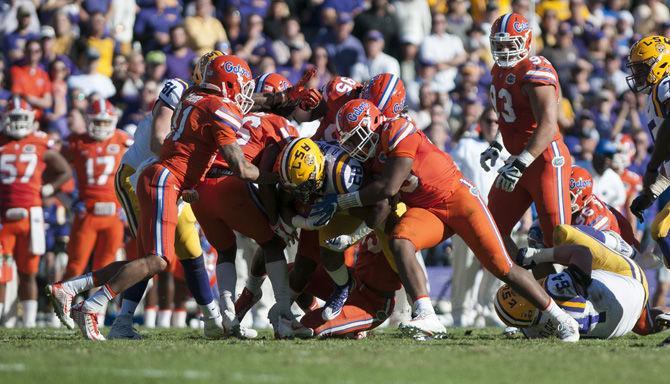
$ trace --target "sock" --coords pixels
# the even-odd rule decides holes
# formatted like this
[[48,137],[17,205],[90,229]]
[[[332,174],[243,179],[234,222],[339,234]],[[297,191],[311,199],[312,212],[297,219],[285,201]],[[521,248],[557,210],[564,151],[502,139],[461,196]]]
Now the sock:
[[131,287],[127,289],[123,292],[121,307],[121,314],[133,316],[137,307],[141,301],[144,294],[148,285],[148,279],[139,282]]
[[257,276],[250,274],[246,284],[246,288],[255,296],[258,295],[261,291],[261,287],[267,275]]
[[124,297],[122,301],[121,308],[119,315],[122,316],[124,315],[128,316],[133,317],[137,307],[139,303],[128,299]]
[[207,319],[212,319],[217,318],[221,316],[220,310],[215,301],[213,299],[209,304],[199,305],[200,308],[204,318]]
[[337,269],[333,271],[326,270],[335,284],[341,287],[342,286],[348,285],[349,281],[349,273],[347,267],[343,264]]
[[38,305],[37,300],[22,300],[21,303],[23,307],[23,324],[24,328],[33,328],[36,326],[36,322]]
[[97,314],[97,318],[98,324],[99,327],[103,327],[105,325],[106,313],[107,312],[102,312]]
[[157,307],[153,306],[147,306],[149,307],[145,307],[144,316],[144,326],[148,328],[155,328],[156,325]]
[[270,263],[266,263],[266,271],[271,282],[276,301],[282,313],[289,314],[291,304],[288,286],[288,268],[285,260],[278,260]]
[[187,313],[185,309],[181,308],[179,309],[175,309],[172,314],[171,325],[174,328],[184,328],[186,327],[186,323]]
[[106,284],[89,298],[84,302],[83,308],[89,312],[98,313],[102,312],[106,307],[107,303],[114,298],[117,294],[110,288],[108,284]]
[[430,297],[426,296],[421,296],[414,301],[413,312],[417,315],[430,315],[435,314]]
[[204,258],[202,255],[194,259],[180,260],[184,270],[186,282],[196,302],[200,305],[211,303],[214,298],[209,283],[209,277],[204,262]]
[[566,313],[557,305],[553,299],[550,299],[550,301],[546,308],[542,311],[545,313],[552,319],[558,321],[558,319],[566,315]]
[[167,309],[169,310],[159,310],[157,315],[156,326],[158,328],[169,328],[170,326],[172,314],[172,310]]
[[217,264],[216,269],[217,283],[219,291],[220,301],[220,306],[222,310],[228,310],[234,312],[235,289],[237,277],[235,263],[225,262],[223,263]]
[[80,293],[91,289],[95,287],[92,274],[93,273],[89,273],[79,276],[67,281],[62,283],[64,289],[69,293],[75,295]]

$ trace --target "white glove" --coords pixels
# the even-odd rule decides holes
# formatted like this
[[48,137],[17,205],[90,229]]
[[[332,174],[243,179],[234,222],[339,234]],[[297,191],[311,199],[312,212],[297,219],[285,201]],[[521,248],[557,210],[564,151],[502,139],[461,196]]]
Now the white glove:
[[287,224],[279,217],[278,222],[272,225],[271,224],[271,228],[275,234],[279,236],[288,246],[292,245],[297,239],[297,233],[296,228],[291,226]]
[[[485,151],[481,153],[480,158],[480,165],[486,172],[490,171],[492,167],[494,167],[497,161],[500,156],[502,149],[502,145],[498,142],[494,140],[490,145]],[[486,163],[490,161],[490,166]]]
[[338,252],[344,252],[348,248],[356,243],[373,231],[371,228],[369,228],[364,222],[355,230],[350,234],[341,235],[327,240],[324,245],[324,247],[333,251]]
[[55,190],[55,189],[52,184],[46,183],[48,184],[44,184],[41,189],[41,194],[43,198],[46,198],[54,194]]
[[514,156],[509,158],[505,165],[498,170],[499,175],[497,177],[495,181],[495,187],[500,188],[507,192],[512,192],[515,188],[527,167],[534,161],[534,157],[527,151],[523,151],[519,156]]

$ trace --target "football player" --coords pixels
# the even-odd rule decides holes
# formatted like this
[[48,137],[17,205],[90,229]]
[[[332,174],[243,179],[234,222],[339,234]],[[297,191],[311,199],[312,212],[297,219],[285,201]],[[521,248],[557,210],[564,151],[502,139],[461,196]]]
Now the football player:
[[[139,175],[143,169],[157,161],[159,153],[165,139],[169,132],[170,122],[181,97],[188,87],[187,83],[180,79],[170,79],[165,83],[152,109],[152,113],[141,121],[135,134],[135,141],[124,155],[115,178],[116,194],[124,209],[133,241],[129,243],[131,247],[136,244],[137,229],[140,206],[135,192]],[[188,204],[180,202],[175,245],[176,253],[185,272],[186,283],[204,314],[214,299],[208,285],[208,279],[198,233],[195,227],[195,218]],[[87,287],[104,277],[106,270],[102,269],[62,283],[47,287],[47,293],[63,323],[70,328],[74,328],[74,323],[69,315],[72,296],[89,289]],[[132,328],[133,315],[146,290],[148,280],[144,280],[124,292],[120,312],[110,329],[109,338],[138,339],[142,336]],[[197,62],[192,74],[193,84],[200,84],[206,66],[212,59],[223,55],[218,51],[212,51],[202,56]],[[216,317],[206,317],[204,332],[206,337],[220,337],[220,332]]]
[[[654,149],[643,177],[643,185],[641,193],[634,199],[631,205],[631,212],[637,216],[640,221],[644,220],[643,213],[670,184],[668,178],[670,167],[669,161],[670,135],[670,38],[662,36],[653,35],[642,38],[631,47],[627,65],[632,74],[626,78],[629,86],[635,93],[647,93],[647,109],[648,127],[655,144]],[[665,265],[670,267],[670,203],[666,205],[656,216],[651,226],[651,236],[658,244],[662,252]],[[663,175],[658,171],[663,165]]]
[[[203,179],[216,153],[221,152],[233,174],[245,180],[258,183],[276,183],[277,175],[260,173],[257,167],[246,160],[240,148],[236,143],[236,133],[242,126],[242,117],[252,108],[254,84],[248,64],[235,56],[228,55],[215,58],[206,66],[202,83],[182,97],[173,117],[172,131],[166,139],[158,162],[146,168],[139,177],[137,194],[141,209],[139,243],[141,258],[132,262],[112,264],[106,279],[98,281],[103,287],[87,300],[72,307],[72,317],[86,339],[104,340],[98,329],[95,313],[97,309],[115,297],[117,293],[166,269],[174,259],[174,240],[177,221],[177,201],[183,192],[192,189]],[[216,319],[222,337],[227,330],[223,329],[222,318],[216,303],[212,302],[204,313],[206,318]]]
[[[92,257],[92,269],[96,270],[104,267],[115,260],[117,250],[123,245],[124,226],[119,214],[120,205],[114,190],[114,177],[123,155],[132,144],[132,140],[128,134],[116,128],[118,117],[118,110],[107,100],[101,98],[91,102],[87,115],[87,132],[82,134],[72,134],[63,150],[66,158],[72,165],[77,177],[78,200],[73,206],[75,215],[70,240],[67,246],[68,262],[63,280],[68,280],[83,273]],[[99,317],[103,316],[106,308],[102,308]]]
[[[34,327],[36,322],[38,291],[36,279],[40,257],[45,251],[45,229],[41,198],[50,196],[71,177],[71,171],[67,162],[57,151],[52,149],[46,134],[36,130],[35,112],[26,101],[17,96],[12,96],[2,114],[2,130],[0,134],[0,224],[0,257],[6,260],[11,258],[15,260],[19,277],[18,295],[23,307],[23,327]],[[4,305],[6,279],[4,277],[0,287],[0,315]],[[43,180],[44,171],[52,176],[50,180]]]
[[[527,255],[524,261],[525,266],[547,262],[561,264],[568,267],[563,272],[549,275],[541,280],[544,290],[579,323],[579,332],[583,337],[604,338],[620,337],[631,331],[641,334],[652,333],[658,329],[650,319],[652,315],[657,316],[663,312],[659,310],[648,311],[646,307],[648,298],[648,288],[645,272],[629,257],[635,255],[634,250],[619,237],[612,232],[603,232],[584,226],[561,225],[554,229],[553,235],[555,247],[534,251],[533,255]],[[496,294],[495,308],[499,316],[506,324],[521,328],[523,333],[530,338],[551,336],[554,326],[546,316],[540,313],[506,284]],[[609,237],[614,237],[615,241],[609,241]]]
[[498,18],[493,24],[490,36],[491,47],[495,64],[491,70],[492,80],[490,91],[490,99],[498,115],[499,135],[481,155],[480,162],[484,170],[489,171],[496,162],[504,145],[511,155],[504,166],[497,170],[499,174],[489,194],[488,207],[501,232],[509,254],[516,254],[517,248],[511,237],[512,229],[533,202],[536,206],[546,246],[552,246],[551,232],[556,225],[570,223],[570,199],[568,186],[571,166],[571,157],[558,129],[557,116],[560,91],[558,77],[552,65],[542,56],[531,56],[532,29],[525,17],[516,13],[508,13]]
[[[274,215],[270,214],[266,215],[259,207],[257,193],[246,181],[233,176],[228,164],[220,155],[216,160],[207,173],[204,180],[195,189],[199,200],[192,202],[194,213],[207,239],[217,251],[218,257],[216,272],[220,296],[220,307],[235,314],[235,294],[236,276],[235,261],[237,250],[235,231],[256,241],[262,250],[265,261],[265,269],[271,282],[277,304],[277,317],[272,316],[270,320],[278,337],[301,336],[301,332],[312,333],[300,326],[290,310],[291,303],[288,291],[287,266],[284,250],[285,246],[293,240],[295,229],[288,226]],[[291,138],[299,136],[297,129],[285,118],[275,114],[257,112],[248,114],[242,119],[242,126],[237,132],[237,143],[248,161],[260,167],[264,158],[275,159],[279,150]],[[277,93],[286,91],[291,85],[288,79],[278,74],[267,74],[260,77],[256,86],[256,92],[270,92]],[[211,201],[218,201],[217,205],[212,205]],[[240,326],[236,318],[234,326]]]
[[414,301],[416,315],[405,328],[411,331],[432,336],[435,330],[443,328],[436,316],[427,293],[425,277],[415,257],[417,251],[432,247],[454,234],[461,236],[487,270],[504,281],[510,282],[540,309],[556,322],[556,335],[563,340],[573,342],[578,340],[577,323],[558,306],[537,284],[529,273],[512,262],[505,249],[497,228],[476,187],[463,178],[450,156],[434,146],[412,122],[403,118],[385,120],[378,109],[369,101],[358,99],[346,103],[337,114],[337,132],[339,145],[354,158],[364,163],[365,169],[378,177],[356,192],[327,196],[315,203],[310,213],[310,219],[316,219],[315,225],[326,224],[336,211],[373,204],[398,196],[408,207],[408,211],[400,218],[393,228],[388,242],[405,288]]
[[577,166],[572,166],[569,185],[571,201],[572,223],[576,225],[583,225],[592,227],[597,230],[602,231],[610,230],[620,234],[627,243],[639,249],[639,242],[634,238],[634,233],[630,224],[620,212],[605,203],[592,193],[593,187],[593,180],[589,172],[584,168]]

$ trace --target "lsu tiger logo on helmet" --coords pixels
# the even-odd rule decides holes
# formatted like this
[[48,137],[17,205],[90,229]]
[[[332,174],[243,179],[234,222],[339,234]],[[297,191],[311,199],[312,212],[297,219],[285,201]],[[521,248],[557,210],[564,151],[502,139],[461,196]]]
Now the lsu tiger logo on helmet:
[[338,143],[351,157],[361,162],[365,162],[369,159],[374,157],[379,139],[379,135],[376,131],[383,121],[383,117],[378,108],[369,101],[362,99],[354,99],[344,104],[337,113],[336,120],[336,130]]
[[[494,306],[495,310],[499,317],[506,325],[515,327],[524,328],[533,325],[539,316],[540,311],[527,300],[513,290],[508,284],[504,284],[497,292],[495,297]],[[541,286],[544,282],[540,281]]]
[[291,82],[287,78],[280,74],[276,73],[268,73],[260,76],[256,81],[255,93],[273,93],[282,92],[286,90],[292,86]]
[[490,36],[490,43],[493,58],[497,65],[503,68],[511,68],[526,58],[530,54],[532,39],[532,31],[526,18],[518,13],[508,13],[497,18],[492,26]]
[[571,208],[573,214],[582,210],[582,209],[587,202],[588,198],[592,196],[593,182],[591,174],[584,168],[574,165],[576,166],[572,166],[570,179],[569,182],[569,189],[571,200]]
[[395,118],[406,109],[406,93],[403,81],[396,75],[389,73],[384,73],[375,76],[365,84],[361,92],[360,96],[365,99],[371,101],[380,111],[386,118]]
[[20,139],[29,135],[35,128],[35,112],[27,102],[18,95],[14,95],[10,99],[7,104],[3,113],[3,132],[9,137],[16,139]]
[[637,93],[649,93],[652,86],[658,83],[670,73],[670,38],[656,35],[652,35],[643,38],[636,42],[631,48],[628,57],[627,67],[631,73],[626,79],[628,85],[631,90]]
[[289,190],[303,201],[308,201],[314,193],[322,188],[324,184],[325,172],[325,163],[324,156],[316,143],[312,140],[308,138],[296,138],[287,144],[282,150],[279,155],[279,173],[282,186]]

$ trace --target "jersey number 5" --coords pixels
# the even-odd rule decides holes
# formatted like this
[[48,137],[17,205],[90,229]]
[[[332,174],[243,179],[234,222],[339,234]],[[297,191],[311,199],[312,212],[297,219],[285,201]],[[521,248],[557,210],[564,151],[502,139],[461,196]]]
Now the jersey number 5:
[[[38,158],[36,154],[28,154],[24,153],[19,155],[11,154],[0,156],[0,171],[2,184],[10,184],[16,181],[17,177],[20,176],[19,183],[28,183],[33,175],[37,166]],[[22,175],[19,175],[17,164],[17,157],[19,163],[25,163],[26,166]]]
[[[503,118],[505,122],[510,123],[514,122],[516,119],[516,115],[513,109],[512,100],[512,95],[507,89],[503,88],[499,89],[496,93],[495,85],[491,85],[490,90],[490,97],[492,105],[496,113]],[[498,112],[498,106],[497,102],[499,98],[502,103],[502,111]]]

